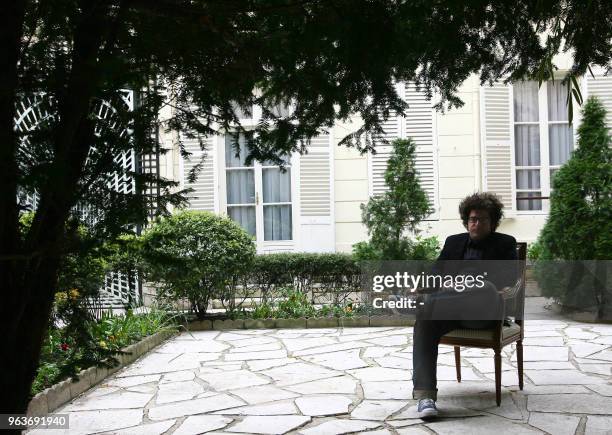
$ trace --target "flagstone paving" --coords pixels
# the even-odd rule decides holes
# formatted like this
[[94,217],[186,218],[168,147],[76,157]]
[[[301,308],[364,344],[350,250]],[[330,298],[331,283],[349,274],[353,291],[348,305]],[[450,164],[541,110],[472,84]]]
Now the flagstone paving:
[[524,434],[541,433],[564,434],[611,434],[612,427],[612,325],[591,325],[555,319],[526,321],[525,386],[521,392],[517,384],[515,347],[505,347],[502,364],[503,376],[502,406],[495,406],[492,351],[468,348],[462,351],[462,383],[456,383],[452,347],[441,346],[439,358],[439,406],[441,418],[426,423],[418,418],[411,395],[412,327],[209,331],[183,333],[131,364],[56,412],[69,413],[71,429],[65,432],[58,430],[30,431],[47,435],[58,433],[81,434],[196,434],[200,433],[299,434],[328,434],[361,433],[371,434]]

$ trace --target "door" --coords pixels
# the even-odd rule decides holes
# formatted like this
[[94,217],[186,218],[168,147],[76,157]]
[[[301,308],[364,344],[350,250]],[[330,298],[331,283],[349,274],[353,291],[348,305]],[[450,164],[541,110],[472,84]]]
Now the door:
[[247,165],[245,159],[248,151],[244,137],[239,137],[239,146],[237,150],[232,135],[225,135],[224,143],[225,171],[226,210],[229,217],[241,225],[256,241],[258,252],[263,252],[274,246],[283,247],[293,246],[294,232],[293,188],[294,184],[292,173],[291,159],[285,158],[285,170],[269,161],[262,162],[254,161]]

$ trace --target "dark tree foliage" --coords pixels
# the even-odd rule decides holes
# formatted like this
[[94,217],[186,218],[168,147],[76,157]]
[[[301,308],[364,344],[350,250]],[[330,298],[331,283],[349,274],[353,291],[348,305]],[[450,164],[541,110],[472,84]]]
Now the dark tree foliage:
[[[145,199],[141,193],[118,194],[105,183],[121,170],[112,157],[132,146],[139,152],[152,151],[159,108],[166,103],[176,107],[177,113],[167,126],[207,135],[236,121],[235,108],[259,104],[267,109],[258,128],[247,133],[251,158],[276,158],[279,152],[303,149],[304,142],[321,128],[357,112],[364,121],[364,128],[342,141],[364,151],[372,146],[365,132],[380,133],[379,117],[406,107],[393,88],[395,80],[414,80],[428,91],[441,95],[440,107],[461,105],[456,89],[471,73],[478,73],[483,81],[518,78],[527,75],[544,78],[554,70],[551,59],[559,51],[572,50],[575,62],[566,80],[586,72],[590,63],[608,67],[611,53],[610,1],[512,1],[284,0],[110,0],[106,1],[66,0],[18,0],[1,2],[0,54],[4,64],[0,71],[0,236],[1,328],[6,338],[0,374],[0,391],[12,391],[0,396],[0,412],[19,412],[25,409],[53,299],[66,222],[78,203],[95,205],[100,223],[94,231],[104,238],[123,232],[126,225],[145,219]],[[34,130],[24,135],[14,127],[20,101],[34,94],[46,100],[47,114]],[[36,190],[41,197],[29,233],[21,238],[18,224],[20,205],[16,200],[20,189]],[[121,110],[121,89],[143,90],[136,111]],[[101,101],[113,102],[117,124],[94,114]],[[290,117],[276,117],[270,108],[285,101],[295,103],[295,111]],[[165,195],[162,201],[180,203],[182,197]],[[151,180],[139,175],[135,183],[141,187]],[[161,183],[162,192],[168,193],[171,183]],[[543,30],[549,36],[540,41]]]

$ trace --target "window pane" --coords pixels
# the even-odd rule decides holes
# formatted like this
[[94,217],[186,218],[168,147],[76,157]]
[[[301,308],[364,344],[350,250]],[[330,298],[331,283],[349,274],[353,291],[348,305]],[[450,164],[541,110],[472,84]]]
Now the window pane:
[[292,240],[292,226],[291,205],[264,205],[264,240]]
[[291,186],[290,169],[288,168],[284,174],[277,168],[262,169],[263,195],[263,203],[280,202],[291,202]]
[[515,122],[533,122],[539,120],[538,89],[538,83],[531,81],[527,82],[518,82],[513,85],[514,103],[514,116]]
[[[283,162],[285,167],[290,166],[290,158],[288,154],[284,154],[280,156],[279,156]],[[277,163],[275,163],[270,160],[266,160],[261,164],[264,166],[278,166]]]
[[567,99],[567,92],[568,90],[566,85],[562,85],[560,80],[553,81],[548,81],[547,84],[548,108],[548,117],[549,121],[568,121],[568,112],[566,103]]
[[226,170],[227,190],[227,204],[248,204],[255,203],[255,194],[254,171],[251,169],[246,169],[242,170]]
[[517,210],[542,210],[542,201],[538,199],[539,200],[522,200],[519,198],[533,197],[537,197],[541,196],[541,192],[517,192]]
[[237,102],[233,102],[232,101],[231,106],[236,115],[238,119],[251,119],[253,115],[253,107],[252,105],[248,105],[244,107],[245,108],[239,106]]
[[515,164],[518,166],[540,166],[540,148],[539,125],[515,125]]
[[517,189],[540,189],[540,170],[516,170],[516,183]]
[[573,147],[573,131],[572,127],[565,124],[549,124],[549,157],[551,165],[561,165],[568,161]]
[[[235,167],[246,166],[245,161],[248,151],[245,138],[241,135],[239,138],[239,157],[236,156],[236,150],[234,142],[236,138],[228,133],[225,137],[225,153],[226,167]],[[247,166],[253,166],[252,162]]]
[[256,236],[255,206],[239,207],[233,206],[235,207],[228,206],[228,214],[230,218],[240,224],[247,232],[253,236]]

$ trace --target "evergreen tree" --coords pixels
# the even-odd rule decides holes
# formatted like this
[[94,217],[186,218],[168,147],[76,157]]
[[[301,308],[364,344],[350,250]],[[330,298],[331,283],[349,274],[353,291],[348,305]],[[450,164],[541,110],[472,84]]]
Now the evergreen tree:
[[612,142],[609,129],[606,125],[606,112],[600,101],[591,96],[584,106],[578,136],[577,146],[570,158],[558,171],[553,178],[549,217],[540,235],[539,242],[541,251],[536,268],[538,279],[545,295],[557,298],[563,304],[578,308],[596,308],[602,316],[608,304],[612,309],[612,299],[606,284],[606,270],[608,262],[581,261],[586,260],[608,260],[612,258]]
[[370,238],[370,242],[361,242],[355,245],[354,250],[356,256],[361,259],[403,260],[413,258],[414,242],[405,232],[416,232],[418,225],[431,211],[426,193],[420,185],[415,164],[415,143],[410,139],[398,139],[392,142],[393,152],[387,163],[387,167],[384,177],[388,190],[381,195],[370,198],[366,205],[362,204],[362,221],[367,228]]
[[592,260],[609,259],[612,255],[612,154],[610,130],[605,125],[606,112],[601,103],[594,97],[590,97],[584,105],[581,124],[578,129],[578,139],[576,148],[568,162],[560,168],[553,178],[550,202],[550,214],[541,234],[542,258],[572,260]]

